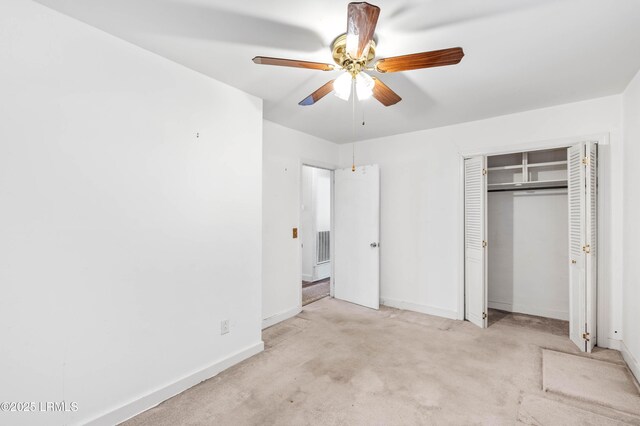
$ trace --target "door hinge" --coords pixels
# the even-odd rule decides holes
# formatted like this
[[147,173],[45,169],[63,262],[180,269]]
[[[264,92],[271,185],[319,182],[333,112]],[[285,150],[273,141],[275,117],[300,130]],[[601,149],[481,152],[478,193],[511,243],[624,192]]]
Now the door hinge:
[[590,158],[588,157],[583,157],[582,162],[582,164],[587,165],[591,164],[590,163]]
[[482,247],[485,248],[488,246],[488,242],[483,240],[482,243]]
[[590,341],[590,334],[588,333],[584,333],[583,332],[582,337],[585,341]]
[[585,244],[587,245],[583,246],[583,252],[587,253],[585,254],[590,254],[590,246],[589,244]]
[[487,169],[483,168],[482,170],[482,174],[483,176],[487,175],[488,171],[487,173]]
[[487,315],[484,311],[482,314],[482,318],[483,320],[487,318]]

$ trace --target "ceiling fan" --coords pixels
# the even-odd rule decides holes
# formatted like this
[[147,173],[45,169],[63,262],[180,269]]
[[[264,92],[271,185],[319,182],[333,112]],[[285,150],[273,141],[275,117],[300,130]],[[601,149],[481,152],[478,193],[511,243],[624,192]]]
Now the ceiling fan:
[[374,33],[381,8],[365,2],[356,2],[348,4],[348,13],[347,32],[334,40],[331,47],[332,55],[336,65],[323,63],[257,56],[252,61],[257,64],[283,66],[327,71],[342,70],[343,74],[325,84],[299,103],[303,106],[312,105],[333,91],[341,99],[348,100],[353,91],[361,101],[372,96],[387,107],[399,102],[402,98],[377,78],[371,76],[364,71],[376,71],[380,73],[395,72],[458,64],[464,56],[463,49],[459,47],[405,55],[381,59],[371,64],[375,56],[375,48]]

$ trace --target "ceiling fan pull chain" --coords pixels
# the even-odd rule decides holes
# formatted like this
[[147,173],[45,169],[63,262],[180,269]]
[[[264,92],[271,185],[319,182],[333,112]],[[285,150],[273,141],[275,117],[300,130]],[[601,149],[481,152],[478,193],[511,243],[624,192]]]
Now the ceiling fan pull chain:
[[355,164],[355,152],[356,130],[356,115],[355,111],[356,99],[356,82],[355,77],[352,80],[352,88],[351,92],[352,98],[352,131],[353,135],[352,152],[352,172],[355,172],[356,169]]

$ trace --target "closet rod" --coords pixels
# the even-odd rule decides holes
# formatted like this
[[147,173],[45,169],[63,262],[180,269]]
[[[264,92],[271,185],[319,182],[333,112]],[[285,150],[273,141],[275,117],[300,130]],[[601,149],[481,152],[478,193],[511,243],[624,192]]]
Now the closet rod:
[[519,187],[515,188],[499,189],[490,189],[486,192],[502,192],[525,191],[530,191],[534,190],[536,191],[552,189],[568,189],[567,185],[563,186],[558,186],[538,187],[540,188],[532,187]]

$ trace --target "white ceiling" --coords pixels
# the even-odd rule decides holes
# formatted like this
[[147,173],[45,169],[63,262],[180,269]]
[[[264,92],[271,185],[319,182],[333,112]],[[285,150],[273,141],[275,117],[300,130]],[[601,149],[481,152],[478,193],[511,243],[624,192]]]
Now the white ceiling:
[[[236,1],[220,0],[37,0],[41,3],[263,99],[265,118],[289,127],[340,143],[441,126],[607,95],[620,93],[640,67],[640,0],[373,0],[381,9],[377,30],[377,57],[383,57],[460,46],[464,48],[466,55],[459,65],[381,75],[381,79],[404,99],[399,104],[386,108],[373,99],[358,104],[358,125],[353,136],[352,105],[333,96],[327,96],[314,106],[298,107],[298,102],[339,73],[256,65],[250,61],[256,55],[331,62],[330,42],[346,30],[347,1],[257,0]],[[361,126],[363,114],[366,124]]]

